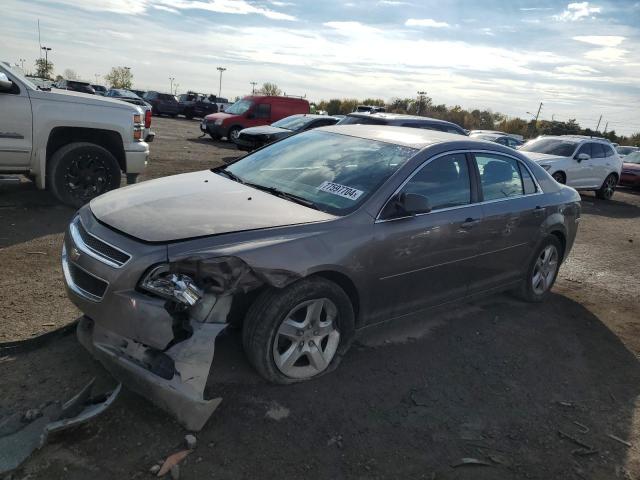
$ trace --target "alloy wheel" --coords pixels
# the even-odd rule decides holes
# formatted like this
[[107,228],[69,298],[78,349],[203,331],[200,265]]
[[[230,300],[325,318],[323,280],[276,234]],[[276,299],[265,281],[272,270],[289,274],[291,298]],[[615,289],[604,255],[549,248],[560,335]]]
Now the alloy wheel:
[[302,302],[292,309],[285,317],[276,333],[273,346],[273,358],[278,370],[290,378],[303,379],[312,377],[322,372],[328,367],[336,353],[340,342],[340,333],[337,327],[338,310],[335,304],[327,298],[322,298]]
[[542,251],[536,261],[533,271],[531,282],[534,293],[538,295],[544,294],[551,286],[555,277],[558,267],[558,259],[559,257],[557,248],[553,245],[547,245]]
[[604,183],[603,196],[606,200],[611,199],[614,193],[615,188],[616,184],[616,180],[614,176],[610,175],[611,176],[608,176]]
[[98,155],[94,153],[85,153],[77,156],[71,161],[65,173],[64,183],[69,192],[74,197],[86,201],[91,199],[106,192],[111,182],[111,176],[102,158]]

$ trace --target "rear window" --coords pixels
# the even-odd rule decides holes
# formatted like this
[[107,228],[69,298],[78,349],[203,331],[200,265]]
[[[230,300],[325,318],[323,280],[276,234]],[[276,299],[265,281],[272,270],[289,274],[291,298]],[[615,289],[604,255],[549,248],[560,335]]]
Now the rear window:
[[83,87],[85,88],[90,86],[90,84],[85,82],[73,81],[67,81],[68,86],[75,87]]
[[344,118],[338,122],[338,125],[366,124],[379,125],[383,125],[387,123],[380,119],[374,118],[355,116],[349,116],[349,115]]
[[576,147],[576,143],[563,140],[550,138],[540,138],[531,141],[522,146],[519,150],[523,151],[568,157],[572,156]]

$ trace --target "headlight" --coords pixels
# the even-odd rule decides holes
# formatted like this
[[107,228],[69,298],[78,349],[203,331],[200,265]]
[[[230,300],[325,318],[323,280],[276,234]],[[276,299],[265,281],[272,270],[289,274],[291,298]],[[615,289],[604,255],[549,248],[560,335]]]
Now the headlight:
[[218,126],[222,125],[223,119],[216,119],[215,121],[215,125]]
[[169,271],[169,267],[166,264],[152,269],[143,279],[140,283],[140,287],[150,292],[167,299],[176,301],[188,306],[193,306],[203,297],[203,291],[195,283],[192,278],[186,275]]
[[551,165],[541,165],[541,167],[548,171],[551,167]]

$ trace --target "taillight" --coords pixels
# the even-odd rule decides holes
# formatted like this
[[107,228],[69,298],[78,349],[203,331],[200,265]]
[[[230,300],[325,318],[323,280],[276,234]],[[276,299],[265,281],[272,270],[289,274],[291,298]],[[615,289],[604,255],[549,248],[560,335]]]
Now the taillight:
[[145,113],[145,124],[144,122],[145,128],[150,128],[151,124],[152,114],[151,110],[147,110]]

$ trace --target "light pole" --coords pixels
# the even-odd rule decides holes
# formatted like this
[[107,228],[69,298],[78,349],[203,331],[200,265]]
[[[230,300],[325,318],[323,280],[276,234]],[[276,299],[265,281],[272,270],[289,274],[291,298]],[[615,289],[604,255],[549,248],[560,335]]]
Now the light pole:
[[19,61],[21,65],[21,69],[24,73],[24,63],[26,60],[22,58],[19,58]]
[[173,93],[173,95],[177,95],[177,92],[179,85],[180,84],[176,83],[175,89]]
[[44,74],[47,75],[48,73],[48,52],[52,50],[52,48],[44,46],[42,46],[41,49],[45,51],[45,69]]
[[258,83],[253,81],[249,83],[252,85],[252,94],[255,94],[255,87],[257,84]]
[[221,89],[222,73],[227,69],[223,67],[217,67],[217,69],[220,73],[219,82],[219,92],[218,97],[220,97],[221,93]]
[[169,77],[170,83],[170,93],[174,92],[173,91],[173,81],[176,79],[173,77]]

